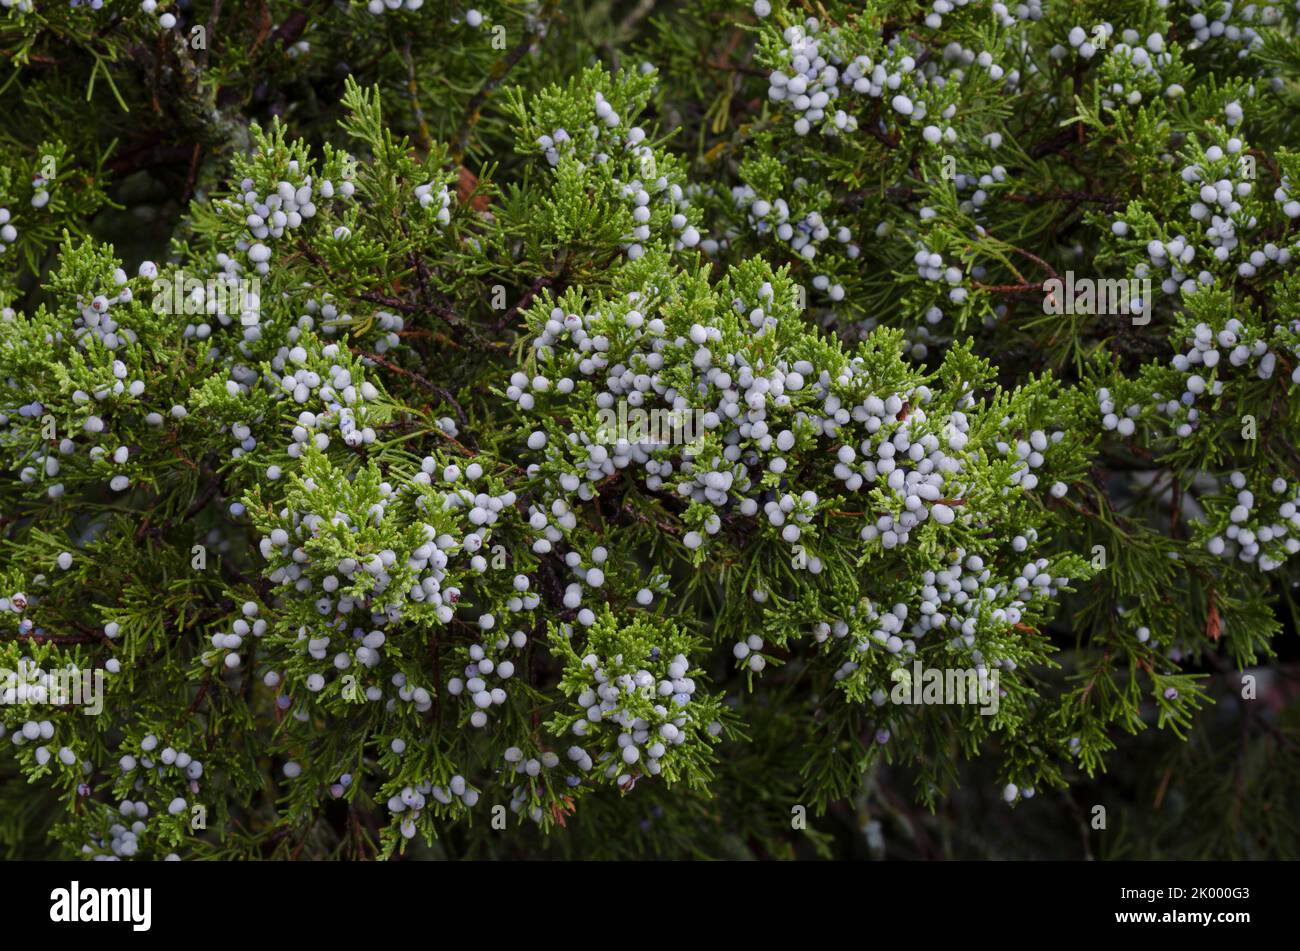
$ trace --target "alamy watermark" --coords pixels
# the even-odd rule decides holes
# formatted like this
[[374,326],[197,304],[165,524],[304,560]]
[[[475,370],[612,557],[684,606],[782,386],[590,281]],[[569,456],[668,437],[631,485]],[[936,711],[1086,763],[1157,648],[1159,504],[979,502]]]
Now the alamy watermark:
[[113,922],[130,923],[134,932],[150,931],[152,890],[147,887],[129,887],[118,888],[81,886],[78,880],[73,880],[68,888],[57,888],[51,891],[50,921],[57,923],[106,923]]
[[17,671],[0,668],[0,704],[7,706],[25,705],[82,706],[84,715],[99,715],[103,710],[105,674],[102,669],[61,668],[48,671],[27,662],[21,662]]
[[999,673],[998,669],[978,668],[924,668],[920,661],[915,661],[910,671],[906,668],[897,668],[890,673],[894,684],[889,697],[894,704],[940,705],[979,705],[981,715],[996,715],[1000,704]]
[[245,326],[257,324],[260,320],[261,289],[259,277],[210,276],[202,280],[196,277],[186,277],[185,272],[178,268],[170,280],[160,277],[153,282],[153,309],[156,314],[219,315],[231,316],[238,315]]
[[1132,316],[1134,325],[1142,326],[1150,322],[1150,310],[1152,303],[1152,286],[1150,278],[1132,279],[1109,279],[1075,278],[1074,271],[1066,271],[1064,280],[1055,276],[1043,283],[1044,298],[1043,308],[1044,314],[1119,315]]
[[694,455],[703,450],[704,411],[696,409],[683,410],[656,408],[649,410],[629,406],[626,400],[619,400],[616,408],[602,408],[597,412],[600,424],[597,430],[597,441],[605,446],[625,442],[632,445],[655,447],[682,445],[684,455]]

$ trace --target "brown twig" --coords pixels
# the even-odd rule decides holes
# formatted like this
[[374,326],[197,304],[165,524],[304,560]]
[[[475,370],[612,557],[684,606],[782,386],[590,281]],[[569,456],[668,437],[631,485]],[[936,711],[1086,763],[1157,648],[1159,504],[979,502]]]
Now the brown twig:
[[461,424],[468,429],[470,425],[464,410],[445,388],[441,387],[419,374],[396,365],[380,355],[355,347],[351,347],[352,352],[389,370],[411,379],[437,396],[443,402],[452,408]]
[[1003,194],[1006,200],[1019,203],[1036,204],[1054,201],[1064,201],[1076,203],[1099,203],[1112,208],[1126,204],[1126,200],[1103,194],[1097,194],[1081,191],[1056,190],[1052,192],[1037,194]]
[[189,166],[185,187],[181,201],[181,205],[187,205],[194,194],[194,190],[202,147],[201,143],[195,143],[193,149]]
[[[452,156],[459,164],[464,154],[471,131],[480,119],[482,110],[489,96],[504,80],[512,68],[531,51],[539,36],[539,32],[526,32],[524,38],[511,49],[505,57],[495,63],[488,77],[470,99],[464,116],[456,133],[452,139]],[[537,19],[547,22],[556,12],[558,0],[549,0]]]
[[220,473],[216,473],[209,483],[195,499],[182,515],[182,521],[188,520],[199,513],[213,497],[221,485],[222,477]]
[[403,51],[408,74],[407,92],[411,105],[417,128],[417,143],[423,154],[427,155],[432,147],[432,142],[426,119],[419,100],[417,75],[411,49],[411,40],[408,34]]

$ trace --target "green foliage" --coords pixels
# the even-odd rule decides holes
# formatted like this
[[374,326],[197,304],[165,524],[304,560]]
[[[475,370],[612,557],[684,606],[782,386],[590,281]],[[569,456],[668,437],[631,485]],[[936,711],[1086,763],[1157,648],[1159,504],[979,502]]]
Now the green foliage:
[[[125,0],[105,5],[16,4],[0,20],[9,121],[0,139],[0,395],[0,841],[11,855],[217,858],[1075,855],[1116,857],[1293,856],[1300,843],[1294,800],[1296,587],[1300,584],[1300,150],[1300,24],[1293,9],[1140,1],[958,6],[942,15],[913,3],[644,3],[428,2],[414,10],[240,0],[150,11]],[[927,697],[924,671],[958,673],[973,695]],[[102,712],[51,692],[102,678]],[[1094,802],[1110,810],[1109,830],[1088,824]]]

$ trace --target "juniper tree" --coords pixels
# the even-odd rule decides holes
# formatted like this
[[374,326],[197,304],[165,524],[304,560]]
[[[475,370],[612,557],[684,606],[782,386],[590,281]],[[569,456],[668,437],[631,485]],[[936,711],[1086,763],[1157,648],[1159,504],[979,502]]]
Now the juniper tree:
[[[552,854],[588,857],[858,854],[831,833],[849,829],[872,854],[930,850],[913,808],[984,817],[986,795],[1022,843],[1066,817],[1100,854],[1170,854],[1145,806],[1176,823],[1194,800],[1190,854],[1294,855],[1295,717],[1283,629],[1294,625],[1300,521],[1300,276],[1297,272],[1299,7],[1188,2],[751,4],[158,4],[12,4],[0,29],[11,70],[2,92],[16,119],[0,141],[0,442],[5,450],[0,563],[4,834],[11,853],[161,858]],[[930,695],[932,671],[958,673],[970,696]],[[1243,751],[1223,754],[1216,714],[1241,724]],[[1176,759],[1162,777],[1148,769],[1154,733]],[[1227,798],[1259,818],[1222,823],[1213,811]],[[1001,851],[962,841],[957,854]]]

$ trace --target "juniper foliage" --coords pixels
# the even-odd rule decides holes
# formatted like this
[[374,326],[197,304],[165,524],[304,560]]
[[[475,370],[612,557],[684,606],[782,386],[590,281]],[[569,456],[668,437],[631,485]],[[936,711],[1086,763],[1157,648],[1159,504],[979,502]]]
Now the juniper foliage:
[[[1066,855],[1112,856],[1294,856],[1298,843],[1294,622],[1300,573],[1300,152],[1300,5],[1148,0],[1038,2],[479,3],[14,3],[0,20],[8,127],[0,137],[0,608],[1,837],[11,855],[135,857]],[[989,703],[906,703],[920,668],[968,671]],[[102,713],[51,694],[60,669],[104,677]]]

